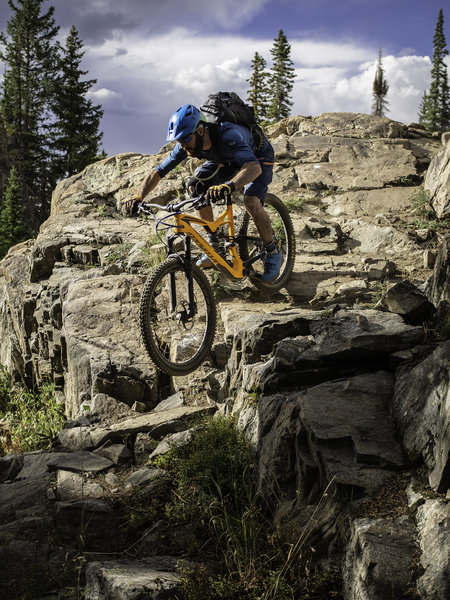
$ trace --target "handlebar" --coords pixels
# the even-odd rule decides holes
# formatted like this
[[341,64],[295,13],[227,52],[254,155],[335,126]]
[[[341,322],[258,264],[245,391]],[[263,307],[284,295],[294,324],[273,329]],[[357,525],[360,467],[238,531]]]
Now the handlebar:
[[162,210],[169,213],[175,213],[180,212],[182,207],[190,204],[192,209],[196,209],[200,208],[209,204],[205,197],[199,197],[197,198],[189,198],[175,204],[171,203],[165,206],[159,204],[155,204],[142,202],[139,204],[138,213],[143,212],[149,212],[153,214],[153,210]]

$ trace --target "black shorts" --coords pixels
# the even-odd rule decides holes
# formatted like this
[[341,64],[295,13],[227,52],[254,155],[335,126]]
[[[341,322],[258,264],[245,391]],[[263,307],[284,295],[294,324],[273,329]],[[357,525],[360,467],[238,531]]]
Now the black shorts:
[[[194,187],[193,195],[198,196],[205,193],[210,186],[227,182],[234,177],[241,167],[232,163],[223,165],[210,161],[206,161],[203,165],[196,170],[193,177],[188,182],[188,188]],[[261,173],[256,179],[245,186],[244,191],[244,196],[256,196],[264,203],[268,187],[272,180],[273,172],[273,160],[265,160],[265,158],[260,158],[259,163],[262,169]]]

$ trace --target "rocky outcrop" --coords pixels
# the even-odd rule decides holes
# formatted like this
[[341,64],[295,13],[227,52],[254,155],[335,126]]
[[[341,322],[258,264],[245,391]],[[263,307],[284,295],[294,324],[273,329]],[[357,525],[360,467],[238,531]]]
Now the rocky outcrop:
[[450,144],[447,142],[432,160],[426,174],[424,185],[425,190],[429,193],[431,203],[438,217],[448,216],[450,213]]
[[[52,450],[0,457],[0,559],[1,563],[0,586],[2,597],[11,598],[25,591],[46,592],[63,583],[63,573],[70,575],[82,553],[97,557],[86,568],[86,594],[92,600],[120,600],[141,597],[173,598],[170,592],[178,582],[175,557],[144,557],[138,561],[126,560],[110,561],[111,555],[124,553],[130,543],[119,528],[119,515],[114,507],[114,497],[124,490],[151,490],[154,494],[165,485],[164,472],[144,467],[151,446],[177,432],[188,433],[193,419],[205,414],[208,409],[190,406],[155,410],[136,421],[92,429],[72,422],[60,432],[61,444]],[[45,598],[63,598],[56,593]],[[145,547],[151,548],[148,538]]]
[[[136,307],[147,266],[158,252],[149,236],[149,223],[122,218],[120,204],[139,186],[146,173],[166,155],[166,147],[160,156],[124,155],[112,157],[86,168],[83,172],[60,183],[53,194],[51,216],[44,224],[37,239],[14,248],[2,262],[0,313],[0,362],[30,382],[53,378],[65,400],[68,415],[74,417],[86,406],[102,415],[106,405],[115,407],[119,416],[129,415],[136,402],[152,408],[163,383],[142,349],[136,327]],[[272,127],[270,133],[278,157],[272,190],[290,205],[298,241],[297,265],[286,290],[290,296],[318,307],[339,302],[370,301],[382,281],[394,281],[400,276],[425,280],[430,271],[430,264],[424,268],[424,252],[432,252],[433,238],[416,238],[407,227],[413,218],[414,200],[425,167],[439,148],[439,142],[426,133],[386,119],[345,113],[320,115],[317,119],[294,117]],[[156,202],[166,202],[170,195],[182,190],[188,170],[165,177],[153,195]]]
[[371,600],[375,598],[397,598],[406,597],[414,588],[414,582],[412,576],[415,560],[416,547],[415,542],[415,529],[412,520],[405,517],[400,517],[394,520],[380,519],[356,519],[351,525],[351,535],[345,559],[345,573],[344,577],[346,597],[364,600]]
[[[178,581],[174,557],[168,557],[161,523],[141,535],[139,560],[112,560],[106,553],[125,549],[111,497],[132,485],[164,494],[165,477],[142,464],[150,454],[156,456],[190,439],[193,417],[217,411],[234,415],[259,452],[259,489],[274,507],[273,520],[281,530],[307,531],[318,560],[342,564],[346,600],[384,600],[394,590],[397,598],[416,591],[423,600],[448,597],[448,572],[438,554],[448,552],[449,426],[449,343],[423,325],[437,314],[442,332],[448,315],[448,235],[417,219],[417,199],[430,162],[442,160],[441,142],[420,128],[366,115],[342,113],[286,119],[268,129],[278,157],[271,191],[287,202],[294,224],[298,250],[294,272],[285,290],[268,299],[248,285],[222,281],[218,287],[219,329],[211,355],[194,375],[171,379],[156,371],[139,340],[137,313],[140,292],[147,273],[160,258],[161,247],[147,221],[124,218],[120,204],[136,190],[146,173],[167,154],[168,146],[155,156],[129,154],[111,157],[60,183],[53,194],[51,215],[36,238],[11,249],[0,265],[0,364],[29,383],[53,379],[68,420],[50,451],[4,457],[0,462],[0,555],[8,569],[1,574],[0,588],[9,594],[26,570],[47,569],[50,582],[81,550],[98,553],[85,569],[87,598],[172,597]],[[165,178],[153,194],[153,201],[162,203],[182,189],[193,163]],[[90,524],[88,539],[83,531],[86,517]]]

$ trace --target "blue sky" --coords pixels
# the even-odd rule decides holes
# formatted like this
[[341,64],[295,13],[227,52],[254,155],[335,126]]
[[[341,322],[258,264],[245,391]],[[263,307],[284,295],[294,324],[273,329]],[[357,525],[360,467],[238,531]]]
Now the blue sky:
[[260,35],[271,36],[275,30],[282,28],[289,39],[315,39],[344,42],[351,40],[370,47],[383,47],[384,53],[400,54],[404,50],[422,54],[430,54],[432,50],[432,39],[440,7],[445,8],[443,0],[318,0],[310,0],[309,2],[283,0],[276,2],[268,2],[242,31],[250,35],[255,31]]
[[[379,48],[382,48],[385,73],[389,86],[389,117],[407,123],[415,121],[423,92],[429,87],[434,33],[439,10],[443,7],[446,39],[450,42],[450,12],[440,0],[187,0],[43,0],[43,11],[55,6],[55,18],[63,41],[73,23],[77,27],[85,49],[83,68],[89,71],[88,77],[98,79],[91,91],[92,100],[102,104],[105,112],[102,122],[104,148],[109,155],[132,151],[154,154],[164,143],[169,115],[186,101],[199,105],[212,90],[235,90],[245,99],[251,72],[250,64],[256,50],[265,58],[270,69],[270,50],[279,30],[283,30],[291,46],[291,54],[296,70],[292,115],[317,115],[327,111],[370,112],[372,101],[371,90]],[[5,31],[9,8],[5,0],[0,4],[0,29]]]

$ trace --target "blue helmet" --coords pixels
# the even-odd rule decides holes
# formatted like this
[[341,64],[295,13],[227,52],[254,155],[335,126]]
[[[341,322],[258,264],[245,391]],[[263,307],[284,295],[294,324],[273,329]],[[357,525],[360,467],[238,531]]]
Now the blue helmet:
[[178,140],[189,136],[194,133],[201,122],[206,122],[205,116],[194,105],[186,104],[173,113],[169,121],[167,138],[165,139],[168,141]]

